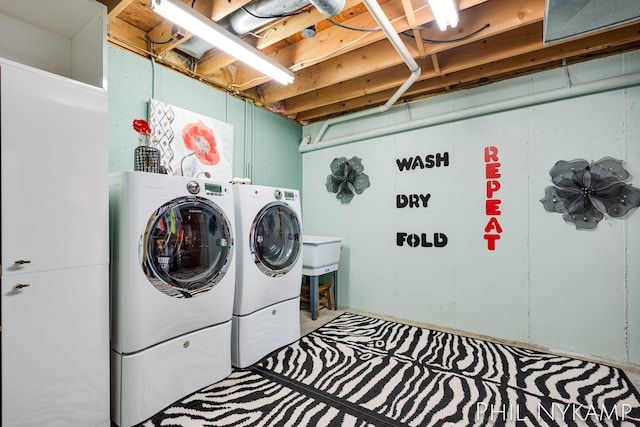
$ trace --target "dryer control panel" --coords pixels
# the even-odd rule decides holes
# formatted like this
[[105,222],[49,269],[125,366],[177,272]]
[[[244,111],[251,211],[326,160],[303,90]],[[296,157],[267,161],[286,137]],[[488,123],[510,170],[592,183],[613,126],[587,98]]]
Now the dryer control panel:
[[205,194],[211,196],[221,196],[223,192],[223,189],[221,185],[217,184],[205,183]]

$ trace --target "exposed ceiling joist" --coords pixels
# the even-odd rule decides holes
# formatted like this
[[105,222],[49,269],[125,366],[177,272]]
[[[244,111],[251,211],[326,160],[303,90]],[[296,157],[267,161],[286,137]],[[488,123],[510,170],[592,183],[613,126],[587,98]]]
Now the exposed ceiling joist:
[[[109,42],[144,56],[154,55],[157,62],[264,106],[288,118],[304,123],[383,104],[406,79],[406,66],[381,31],[375,31],[377,24],[360,0],[346,0],[345,10],[330,19],[310,5],[304,6],[301,14],[268,20],[264,25],[241,37],[276,61],[296,72],[293,84],[286,86],[271,81],[259,72],[214,49],[209,50],[199,59],[180,51],[180,45],[191,37],[188,32],[174,28],[173,24],[162,19],[149,8],[148,0],[102,0],[109,9]],[[433,16],[426,0],[379,0],[380,5],[423,70],[421,76],[402,97],[401,102],[467,88],[521,75],[576,62],[640,48],[640,24],[636,21],[546,46],[542,40],[545,0],[457,0],[461,20],[456,28],[441,32],[433,21]],[[220,21],[241,8],[251,4],[251,0],[181,0],[215,21]],[[301,30],[315,27],[315,37],[303,38]],[[183,38],[167,43],[160,43],[171,39],[178,32]]]

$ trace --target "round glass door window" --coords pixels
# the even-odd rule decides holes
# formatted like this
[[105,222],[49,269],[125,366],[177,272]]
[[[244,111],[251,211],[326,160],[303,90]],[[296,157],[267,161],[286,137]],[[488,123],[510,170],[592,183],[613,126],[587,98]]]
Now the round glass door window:
[[264,207],[255,218],[251,228],[250,239],[250,246],[254,261],[259,269],[265,274],[272,277],[280,276],[289,272],[299,258],[301,251],[301,228],[298,216],[286,203],[274,202]]
[[150,218],[140,242],[140,257],[143,271],[150,283],[160,291],[173,297],[183,298],[194,297],[209,290],[219,283],[229,268],[233,254],[233,238],[229,220],[223,211],[208,199],[192,196],[175,199],[157,209]]

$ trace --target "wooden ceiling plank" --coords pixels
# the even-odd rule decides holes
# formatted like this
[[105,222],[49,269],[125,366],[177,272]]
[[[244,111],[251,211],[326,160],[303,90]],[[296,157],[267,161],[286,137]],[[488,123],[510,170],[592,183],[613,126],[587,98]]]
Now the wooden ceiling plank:
[[108,22],[110,22],[115,18],[129,6],[134,0],[103,0],[100,2],[107,6],[108,16],[107,14]]
[[433,67],[437,75],[440,75],[441,73],[440,67],[438,62],[437,53],[434,53],[430,55],[430,57],[432,61]]
[[253,0],[226,0],[222,1],[218,0],[212,2],[211,11],[209,17],[214,21],[218,21],[224,18],[239,9],[251,2]]
[[416,18],[411,0],[402,0],[402,2],[405,13],[406,18],[409,25],[411,27],[415,26]]
[[109,24],[109,31],[108,35],[109,41],[124,48],[133,50],[137,53],[148,52],[148,43],[145,38],[146,32],[128,23],[117,17],[114,17]]
[[418,52],[419,57],[423,57],[426,55],[426,51],[425,44],[422,37],[420,30],[416,28],[413,28],[412,31],[415,41]]

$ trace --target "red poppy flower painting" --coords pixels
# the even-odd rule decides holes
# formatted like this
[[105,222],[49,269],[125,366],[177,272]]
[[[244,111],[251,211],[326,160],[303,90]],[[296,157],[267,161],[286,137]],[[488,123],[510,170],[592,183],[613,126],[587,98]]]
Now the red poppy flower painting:
[[153,131],[152,137],[153,143],[161,152],[162,162],[167,174],[206,179],[222,182],[227,182],[232,179],[233,163],[233,126],[229,124],[204,115],[156,100],[149,100],[149,123]]
[[194,153],[199,161],[203,164],[208,165],[216,165],[220,160],[220,155],[216,146],[216,140],[213,131],[201,121],[193,123],[189,123],[185,125],[182,131],[183,140],[186,148]]

